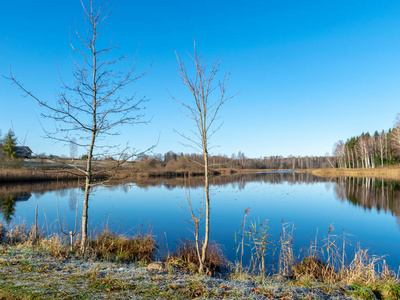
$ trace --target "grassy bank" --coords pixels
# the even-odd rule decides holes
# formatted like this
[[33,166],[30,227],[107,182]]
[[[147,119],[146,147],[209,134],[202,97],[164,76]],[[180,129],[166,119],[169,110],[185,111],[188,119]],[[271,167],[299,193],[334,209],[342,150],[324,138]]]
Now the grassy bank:
[[35,182],[44,181],[52,181],[61,180],[65,181],[72,180],[77,180],[78,176],[81,175],[79,171],[73,170],[64,171],[52,170],[48,170],[32,169],[34,170],[26,169],[0,169],[0,183],[11,182],[18,182],[37,181]]
[[322,177],[372,177],[390,179],[400,180],[400,166],[387,168],[365,169],[357,169],[339,168],[317,169],[300,170],[300,172],[310,172],[314,175]]
[[[344,264],[337,237],[331,234],[323,245],[311,247],[309,252],[300,259],[294,258],[291,232],[284,229],[281,236],[277,274],[269,275],[260,267],[261,252],[252,252],[252,263],[245,267],[240,263],[231,264],[226,261],[220,247],[214,243],[209,249],[207,264],[211,272],[205,276],[196,274],[197,266],[194,243],[190,241],[181,241],[176,251],[163,257],[162,261],[154,262],[157,245],[152,235],[141,234],[131,237],[116,234],[106,229],[89,241],[88,258],[82,259],[76,246],[71,246],[66,238],[57,234],[47,235],[21,225],[7,229],[0,225],[0,299],[123,299],[127,298],[144,299],[189,299],[196,298],[219,299],[400,299],[400,283],[397,274],[389,270],[379,258],[369,257],[366,250],[358,249],[349,263]],[[251,236],[258,244],[249,245],[251,249],[262,246],[256,236]],[[323,260],[322,251],[329,255]]]
[[297,285],[282,277],[272,277],[263,284],[251,279],[243,280],[234,280],[184,273],[174,269],[166,270],[159,270],[147,265],[135,263],[124,264],[112,263],[104,261],[85,261],[78,258],[59,258],[40,253],[29,248],[13,248],[0,245],[0,299],[7,299],[333,299],[355,299],[345,292],[338,288],[333,286],[318,285],[305,287]]

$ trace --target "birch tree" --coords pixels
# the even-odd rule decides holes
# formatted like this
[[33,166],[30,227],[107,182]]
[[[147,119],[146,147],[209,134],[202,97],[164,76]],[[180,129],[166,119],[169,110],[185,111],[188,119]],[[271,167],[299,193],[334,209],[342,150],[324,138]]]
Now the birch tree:
[[[118,151],[115,146],[110,146],[103,142],[106,136],[119,135],[119,125],[130,125],[140,122],[143,116],[139,111],[145,98],[137,98],[133,95],[125,95],[122,90],[144,76],[147,71],[138,75],[134,74],[136,58],[127,71],[114,71],[113,67],[117,64],[127,60],[128,56],[111,56],[110,52],[118,47],[107,42],[106,47],[99,41],[105,21],[109,16],[109,2],[90,0],[86,3],[81,0],[86,26],[85,34],[81,35],[78,30],[74,31],[78,47],[71,41],[72,50],[74,55],[74,79],[72,84],[67,84],[62,81],[62,90],[58,93],[56,103],[50,103],[36,96],[22,85],[10,71],[10,80],[15,84],[28,96],[32,98],[49,113],[42,113],[43,117],[48,118],[55,121],[56,127],[54,131],[50,132],[46,131],[48,137],[64,143],[79,146],[86,154],[85,169],[76,168],[82,172],[85,179],[85,189],[83,202],[81,251],[85,255],[88,236],[88,216],[89,196],[94,186],[100,184],[94,180],[96,175],[105,170],[95,170],[92,161],[95,156],[129,157],[126,154],[127,148]],[[120,163],[117,163],[111,171],[115,172]]]
[[383,163],[386,150],[386,143],[387,145],[386,138],[386,134],[382,129],[382,133],[378,136],[377,141],[377,146],[381,162],[381,166],[383,167]]
[[400,155],[400,114],[398,114],[396,118],[396,121],[392,131],[391,138],[391,145],[392,151],[398,158]]
[[333,149],[333,153],[336,158],[338,165],[339,168],[343,168],[344,166],[344,142],[341,140],[339,140],[339,141],[335,143]]
[[233,97],[227,95],[226,90],[229,74],[225,74],[219,82],[216,76],[220,67],[221,60],[217,59],[214,63],[209,66],[202,56],[197,53],[195,41],[194,44],[194,54],[190,56],[195,68],[192,75],[189,74],[187,68],[176,52],[179,67],[178,70],[181,81],[189,90],[191,95],[190,99],[181,101],[171,95],[172,98],[183,106],[186,111],[185,115],[189,117],[194,123],[197,130],[193,131],[193,135],[188,135],[178,132],[182,137],[188,141],[187,145],[202,153],[203,158],[204,176],[205,227],[203,243],[201,245],[196,235],[196,248],[199,261],[199,273],[204,271],[210,232],[210,208],[209,179],[210,165],[209,160],[210,140],[214,133],[220,128],[222,124],[215,125],[220,107]]

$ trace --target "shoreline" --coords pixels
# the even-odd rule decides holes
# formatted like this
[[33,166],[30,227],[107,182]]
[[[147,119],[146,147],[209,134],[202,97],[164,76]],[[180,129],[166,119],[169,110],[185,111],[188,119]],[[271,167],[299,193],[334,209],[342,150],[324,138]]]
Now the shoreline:
[[321,169],[317,169],[295,170],[298,172],[306,173],[310,173],[316,176],[321,177],[367,177],[380,178],[387,179],[400,180],[400,167],[396,166],[397,167],[386,168],[364,169],[355,169],[341,168]]
[[[362,169],[334,168],[314,169],[249,169],[216,168],[211,171],[212,176],[224,176],[246,174],[251,174],[275,172],[288,172],[309,173],[318,177],[370,177],[387,179],[400,180],[400,165],[388,168]],[[84,179],[83,173],[78,170],[69,169],[53,170],[31,169],[0,169],[0,184],[28,182],[32,183],[37,182],[56,182],[57,180],[61,182],[76,181],[79,179]],[[142,170],[134,169],[122,169],[117,171],[112,181],[120,181],[163,178],[167,179],[180,178],[184,178],[188,176],[195,178],[199,178],[204,176],[204,172],[195,170],[179,170],[157,169]],[[99,173],[96,177],[97,180],[109,179],[106,173]]]
[[[32,182],[59,181],[76,181],[79,179],[84,179],[83,173],[78,170],[65,169],[59,170],[26,169],[25,169],[0,169],[0,184],[5,183]],[[167,178],[183,178],[189,175],[193,177],[200,177],[204,176],[204,172],[200,171],[174,170],[157,169],[149,170],[123,169],[117,171],[112,181],[135,179]],[[249,174],[270,171],[272,170],[244,169],[218,168],[211,171],[212,176],[240,174]],[[106,172],[103,174],[99,173],[95,178],[98,180],[108,179]]]

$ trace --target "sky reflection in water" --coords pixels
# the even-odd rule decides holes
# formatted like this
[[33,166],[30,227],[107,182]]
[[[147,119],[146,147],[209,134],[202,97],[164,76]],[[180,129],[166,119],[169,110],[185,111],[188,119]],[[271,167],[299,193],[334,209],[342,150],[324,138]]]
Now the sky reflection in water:
[[[270,238],[276,243],[279,239],[282,219],[286,222],[293,222],[295,227],[294,236],[294,245],[297,253],[302,249],[306,249],[315,238],[317,231],[320,240],[327,236],[330,225],[334,226],[336,234],[341,234],[344,228],[347,233],[355,236],[349,237],[354,247],[359,241],[362,247],[370,249],[370,253],[380,255],[387,254],[387,261],[395,270],[400,264],[400,257],[398,251],[400,244],[400,190],[398,182],[359,178],[318,178],[309,174],[291,173],[264,173],[249,175],[237,175],[213,178],[211,196],[211,239],[223,244],[229,260],[235,261],[235,232],[239,231],[244,212],[249,207],[252,221],[268,219]],[[164,179],[143,181],[110,188],[99,187],[92,196],[89,205],[89,225],[92,232],[102,229],[108,224],[110,228],[121,233],[133,234],[141,230],[146,232],[150,224],[153,233],[159,239],[161,247],[173,249],[177,240],[182,237],[191,237],[190,224],[184,221],[190,216],[183,208],[188,208],[186,201],[184,183],[182,179],[178,180]],[[35,207],[39,206],[39,220],[44,229],[57,230],[57,197],[56,186],[49,184],[39,186],[35,185],[13,187],[9,186],[0,186],[0,207],[2,220],[11,219],[11,224],[23,221],[29,224],[33,224]],[[75,187],[65,186],[57,191],[60,204],[60,216],[72,229],[74,221],[77,195],[82,199],[83,192]],[[194,206],[200,205],[202,198],[202,179],[191,179],[191,196]],[[79,211],[83,204],[79,203]]]

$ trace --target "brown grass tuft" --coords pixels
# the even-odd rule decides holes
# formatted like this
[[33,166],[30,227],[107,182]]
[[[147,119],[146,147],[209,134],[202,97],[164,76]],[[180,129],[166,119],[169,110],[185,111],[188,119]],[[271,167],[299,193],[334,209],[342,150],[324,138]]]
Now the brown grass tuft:
[[157,249],[156,243],[154,239],[150,234],[144,235],[140,234],[136,236],[129,238],[122,235],[118,235],[110,230],[105,229],[93,240],[89,241],[89,250],[96,258],[114,261],[144,261],[149,262],[153,260],[155,252]]
[[29,240],[31,235],[30,234],[29,230],[26,225],[27,224],[21,223],[23,224],[13,226],[8,230],[6,231],[5,236],[5,242],[11,245],[21,244],[25,243]]
[[300,263],[295,264],[292,268],[292,275],[296,280],[300,280],[305,277],[312,281],[329,282],[333,282],[337,280],[338,276],[334,269],[330,265],[325,263],[320,259],[315,256],[309,256],[304,258]]
[[[178,242],[177,250],[166,259],[166,264],[174,264],[187,270],[193,273],[197,272],[199,267],[199,261],[194,240],[183,239]],[[219,272],[227,268],[227,260],[225,256],[222,251],[221,246],[214,242],[211,242],[207,248],[206,258],[205,265],[207,269],[211,272]],[[199,247],[202,248],[202,243],[200,243]]]

